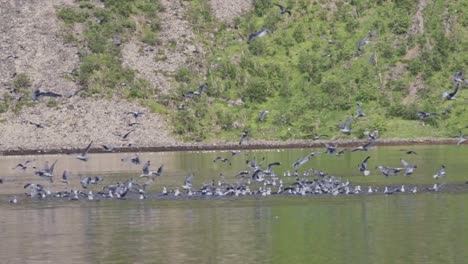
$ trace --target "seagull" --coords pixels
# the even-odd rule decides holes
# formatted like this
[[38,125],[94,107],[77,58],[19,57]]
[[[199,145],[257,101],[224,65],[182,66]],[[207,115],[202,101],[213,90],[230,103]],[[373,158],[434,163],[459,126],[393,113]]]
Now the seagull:
[[303,165],[309,161],[310,157],[316,156],[316,155],[320,153],[315,153],[313,152],[311,153],[306,156],[299,159],[295,162],[292,165],[293,168],[297,170],[298,169]]
[[183,189],[188,190],[192,188],[192,186],[193,174],[191,174],[185,178],[184,183],[182,187]]
[[260,114],[258,120],[260,122],[264,121],[266,114],[270,113],[269,112],[268,110],[264,110],[260,111]]
[[149,170],[150,166],[150,161],[148,160],[144,165],[142,170],[143,172],[144,173],[139,176],[140,178],[143,177],[149,177],[153,175],[153,172]]
[[101,147],[102,147],[104,151],[109,152],[113,152],[115,148],[114,146],[106,145],[101,145]]
[[41,89],[40,87],[37,87],[33,92],[31,96],[32,100],[38,100],[42,97],[53,97],[53,98],[57,97],[61,97],[62,95],[52,92],[50,92],[42,90]]
[[141,161],[138,155],[136,153],[134,157],[130,157],[122,158],[121,160],[122,162],[126,161],[130,161],[132,163],[137,165],[141,163]]
[[47,161],[46,163],[43,170],[40,170],[35,167],[32,168],[36,169],[35,174],[36,175],[43,178],[47,178],[51,181],[49,182],[53,182],[53,172],[55,165],[56,164],[58,160],[55,160],[53,164],[49,167]]
[[43,125],[39,123],[31,122],[30,120],[29,124],[33,125],[37,128],[44,128],[44,125]]
[[360,117],[364,117],[365,115],[362,111],[362,109],[359,103],[357,103],[357,113],[355,117],[356,118]]
[[249,35],[248,41],[249,45],[253,40],[254,38],[258,37],[262,37],[267,36],[265,35],[271,31],[267,28],[262,28],[262,29]]
[[463,134],[461,130],[459,132],[459,136],[456,138],[458,139],[457,142],[457,146],[459,146],[464,142],[467,140],[465,139]]
[[130,134],[131,133],[135,131],[136,130],[132,130],[128,131],[125,135],[122,136],[121,140],[124,141],[128,141],[128,137]]
[[374,143],[374,140],[370,140],[369,142],[362,146],[360,146],[352,150],[351,152],[360,151],[368,151],[370,147],[370,145]]
[[130,111],[126,113],[129,114],[133,115],[133,116],[135,119],[139,117],[144,114],[143,112],[135,111]]
[[273,4],[279,7],[280,9],[280,15],[282,15],[286,13],[289,15],[291,15],[291,11],[287,9],[287,8],[283,6],[278,4]]
[[362,163],[358,166],[360,172],[361,171],[364,175],[364,176],[368,176],[370,173],[370,172],[367,167],[367,163],[370,157],[369,155],[368,157],[366,157]]
[[28,169],[27,168],[27,166],[26,165],[31,162],[35,161],[34,159],[32,160],[27,160],[23,163],[20,163],[18,164],[14,167],[11,169],[15,169],[19,167],[20,168],[24,170]]
[[417,114],[420,118],[421,119],[425,119],[433,115],[437,115],[437,113],[432,113],[428,112],[418,111]]
[[219,156],[217,157],[212,161],[215,162],[220,161],[226,163],[228,163],[230,165],[232,164],[230,163],[228,158],[223,158]]
[[282,164],[279,162],[271,162],[273,163],[269,163],[267,166],[267,169],[263,171],[264,173],[268,175],[269,174],[271,174],[272,170],[273,165],[274,166],[278,166]]
[[336,156],[340,156],[344,154],[347,150],[348,149],[344,149],[342,150],[337,153],[336,152]]
[[438,172],[434,175],[433,174],[433,178],[437,178],[444,177],[446,173],[445,167],[446,166],[442,165]]
[[416,152],[412,150],[401,149],[399,150],[405,152],[405,154],[411,155],[412,154],[417,155],[417,153]]
[[365,45],[370,43],[370,42],[368,38],[365,38],[363,39],[359,42],[358,43],[357,47],[358,51],[363,51],[364,44]]
[[400,162],[401,162],[405,170],[405,176],[410,176],[414,171],[417,167],[416,165],[411,165],[407,162],[401,158],[400,157]]
[[457,71],[455,75],[452,77],[452,81],[458,83],[463,83],[467,80],[464,79],[462,71]]
[[316,135],[312,135],[312,139],[314,140],[318,140],[322,137],[328,137],[328,135],[322,134],[314,134]]
[[427,188],[428,191],[432,191],[436,192],[439,191],[440,187],[444,185],[444,183],[441,184],[435,183],[432,188]]
[[11,198],[9,201],[10,204],[16,204],[18,201],[16,196],[14,196],[12,200]]
[[75,157],[78,159],[83,161],[87,161],[89,158],[88,153],[90,149],[93,142],[94,141],[91,141],[83,152],[83,153]]
[[351,123],[351,119],[352,118],[348,117],[344,126],[340,120],[339,127],[341,132],[345,134],[351,134],[351,127],[350,129]]
[[372,140],[376,140],[377,139],[379,135],[379,131],[377,130],[372,131],[374,132],[367,131],[366,130],[363,134],[367,136]]
[[62,179],[61,181],[67,184],[69,184],[69,172],[66,170],[65,170],[62,175]]
[[229,151],[232,156],[234,156],[239,154],[242,152],[239,150],[232,150],[230,151]]
[[443,98],[447,100],[454,100],[456,99],[455,96],[458,91],[460,84],[461,83],[457,83],[455,87],[452,92],[448,93],[450,92],[444,92],[443,94]]
[[239,145],[241,145],[244,140],[249,136],[250,136],[250,132],[251,131],[247,130],[242,134],[242,136],[239,142]]
[[334,155],[337,149],[337,145],[333,145],[325,143],[324,142],[324,146],[326,147],[326,153],[329,155]]
[[197,91],[189,91],[184,93],[182,97],[191,98],[195,96],[201,95],[201,94],[206,92],[206,87],[207,89],[208,85],[207,83],[204,83],[200,85]]

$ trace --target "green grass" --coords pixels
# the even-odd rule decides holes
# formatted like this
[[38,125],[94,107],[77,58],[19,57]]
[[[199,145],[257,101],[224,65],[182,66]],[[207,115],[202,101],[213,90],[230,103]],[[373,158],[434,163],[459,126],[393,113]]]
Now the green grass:
[[[79,80],[80,84],[89,88],[89,93],[110,96],[116,94],[131,99],[147,99],[158,92],[157,87],[152,87],[149,82],[136,77],[135,71],[121,65],[121,47],[115,44],[114,39],[119,38],[124,42],[136,34],[142,42],[155,46],[158,42],[158,33],[160,29],[158,14],[162,9],[158,0],[138,0],[134,1],[122,0],[103,0],[104,7],[96,7],[92,1],[79,1],[79,7],[63,7],[58,9],[58,16],[71,31],[74,24],[80,24],[85,27],[80,39],[84,40],[79,42],[76,38],[67,38],[67,42],[74,41],[83,50],[85,55],[81,57],[79,70],[75,72],[75,77]],[[70,31],[67,35],[72,35]]]
[[[457,130],[467,128],[468,116],[465,112],[467,93],[462,89],[457,96],[458,100],[454,102],[444,102],[441,97],[442,93],[453,88],[450,78],[458,70],[467,68],[468,58],[468,31],[464,14],[460,11],[453,17],[443,10],[467,10],[467,4],[459,1],[437,1],[428,4],[424,10],[425,29],[423,35],[411,36],[409,30],[418,5],[411,1],[336,1],[338,9],[333,12],[320,2],[303,0],[285,2],[292,10],[293,16],[280,16],[278,8],[267,1],[257,1],[253,11],[235,20],[235,30],[213,19],[203,0],[190,1],[188,16],[192,21],[199,36],[198,41],[204,44],[210,53],[206,62],[211,66],[208,74],[189,78],[188,70],[184,65],[178,72],[179,87],[173,99],[182,103],[181,93],[199,85],[205,77],[208,81],[207,101],[204,95],[189,102],[189,110],[174,113],[175,132],[189,140],[202,140],[219,139],[236,140],[244,129],[250,129],[254,138],[283,140],[292,139],[307,139],[311,134],[322,133],[333,135],[336,139],[362,138],[365,130],[379,129],[383,137],[409,138],[424,137],[446,137],[455,135]],[[355,114],[356,102],[361,103],[366,117],[353,121],[353,132],[351,136],[340,134],[337,125],[339,121]],[[450,114],[437,116],[426,121],[423,127],[416,114],[417,110],[442,112],[448,108],[452,109]],[[247,35],[263,27],[267,27],[274,32],[263,38],[257,38],[249,45],[246,40]],[[403,101],[409,94],[409,87],[417,78],[422,78],[422,88],[418,90],[414,101]],[[357,43],[368,35],[369,30],[377,33],[364,48],[362,52],[357,52]],[[260,123],[256,120],[260,111],[264,109],[271,111],[264,122]],[[417,46],[420,51],[414,59],[404,59],[407,52]],[[240,99],[245,103],[241,106],[229,106],[229,102]],[[369,63],[370,56],[375,52],[377,56],[377,65]],[[446,20],[451,18],[451,30],[446,31]],[[198,18],[194,14],[204,14]],[[215,39],[208,38],[211,33]],[[399,67],[401,73],[395,73]]]

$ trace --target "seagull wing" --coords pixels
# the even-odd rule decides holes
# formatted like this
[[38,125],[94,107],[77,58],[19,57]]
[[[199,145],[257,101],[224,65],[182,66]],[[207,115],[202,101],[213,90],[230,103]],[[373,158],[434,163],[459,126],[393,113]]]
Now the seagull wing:
[[351,125],[351,119],[352,118],[348,117],[345,124],[345,129],[349,130]]
[[459,86],[461,84],[457,83],[454,89],[451,93],[447,94],[450,96],[448,97],[454,97],[457,92],[458,92]]
[[93,144],[93,141],[91,141],[83,152],[82,155],[82,156],[86,156],[90,149],[92,144]]

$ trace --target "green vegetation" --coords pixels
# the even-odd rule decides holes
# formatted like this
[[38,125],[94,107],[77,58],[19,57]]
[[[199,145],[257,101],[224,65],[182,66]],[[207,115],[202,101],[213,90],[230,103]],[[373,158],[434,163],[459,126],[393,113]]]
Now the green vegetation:
[[[157,0],[103,0],[104,7],[95,7],[95,2],[81,0],[76,8],[65,7],[58,9],[58,16],[70,30],[64,35],[67,42],[75,42],[81,48],[81,65],[74,77],[93,94],[108,95],[118,94],[126,98],[136,98],[153,111],[170,115],[175,133],[187,140],[237,140],[243,130],[249,129],[254,138],[283,140],[290,139],[307,139],[313,134],[328,134],[337,139],[362,138],[364,131],[378,129],[383,137],[411,138],[418,137],[446,137],[456,135],[458,130],[466,128],[468,123],[466,86],[460,90],[455,101],[442,100],[442,92],[452,90],[454,85],[450,80],[457,70],[467,70],[468,20],[462,11],[467,9],[468,4],[462,1],[429,1],[422,11],[424,28],[414,23],[419,3],[409,0],[388,1],[374,0],[331,1],[291,0],[281,2],[291,9],[292,15],[280,15],[278,7],[270,1],[255,1],[253,10],[229,24],[220,22],[213,18],[208,0],[184,1],[186,19],[191,23],[198,37],[194,44],[202,46],[206,54],[203,62],[206,72],[183,64],[174,74],[174,93],[156,102],[157,89],[147,81],[137,78],[134,71],[122,66],[119,41],[125,42],[134,37],[149,45],[159,45],[159,31],[162,23],[157,14],[163,9]],[[356,114],[356,102],[361,104],[366,117],[353,120],[351,136],[339,133],[337,123]],[[208,83],[207,93],[187,100],[181,96],[184,92],[196,90],[203,81]],[[267,36],[255,39],[248,45],[247,37],[265,26],[271,31]],[[436,112],[440,114],[422,122],[418,119],[417,111]],[[264,122],[257,121],[260,110],[270,110]],[[163,49],[159,48],[155,60],[167,60]],[[79,34],[72,30],[77,23],[85,30]],[[172,39],[166,49],[175,49],[177,41]],[[370,41],[358,48],[358,43],[366,38]],[[179,110],[169,106],[187,105]],[[25,80],[18,80],[18,85],[22,86]]]
[[[213,19],[206,0],[189,1],[187,17],[193,24],[201,42],[210,53],[206,63],[209,73],[202,76],[184,66],[177,71],[178,88],[172,99],[189,106],[184,110],[179,110],[173,116],[175,132],[188,140],[226,139],[237,140],[243,130],[250,129],[253,137],[259,139],[305,139],[316,133],[334,135],[338,138],[361,138],[365,130],[379,129],[383,137],[405,138],[455,136],[459,129],[467,128],[468,120],[466,87],[460,90],[455,101],[443,101],[442,93],[453,89],[454,85],[450,80],[457,70],[466,70],[468,62],[468,35],[466,14],[461,11],[467,9],[467,4],[462,1],[441,1],[428,2],[423,11],[424,28],[419,30],[420,34],[412,34],[413,18],[418,8],[417,2],[408,0],[382,1],[330,1],[291,0],[284,3],[292,9],[292,15],[279,15],[279,9],[268,1],[256,1],[253,11],[235,20],[232,28]],[[339,133],[337,125],[339,121],[356,114],[356,102],[361,103],[366,116],[352,121],[353,133],[349,136]],[[206,78],[209,86],[207,93],[189,100],[180,97],[184,91],[193,90]],[[270,28],[272,33],[247,43],[248,35],[264,27]],[[437,116],[421,122],[416,114],[417,111],[438,112]],[[261,110],[270,110],[264,122],[256,121]],[[357,46],[366,37],[369,41],[359,52]],[[243,104],[237,106],[234,102],[242,99]]]
[[[95,6],[95,1],[80,0],[78,7],[63,7],[58,10],[58,17],[64,21],[69,30],[66,35],[66,41],[70,42],[74,41],[82,49],[81,64],[79,70],[74,73],[80,84],[89,88],[89,92],[94,94],[109,95],[118,94],[128,98],[146,99],[157,92],[156,88],[151,86],[147,81],[137,78],[133,70],[121,65],[121,43],[133,36],[137,35],[142,42],[151,45],[157,44],[160,25],[158,13],[162,8],[158,0],[138,0],[134,1],[122,0],[102,0],[103,6]],[[85,30],[78,36],[74,36],[72,25],[81,24]]]

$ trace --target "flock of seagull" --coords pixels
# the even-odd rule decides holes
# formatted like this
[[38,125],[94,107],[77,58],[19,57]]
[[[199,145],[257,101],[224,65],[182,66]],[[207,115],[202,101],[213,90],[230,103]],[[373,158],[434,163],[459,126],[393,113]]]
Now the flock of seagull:
[[[151,170],[151,161],[144,162],[140,175],[115,184],[103,184],[108,180],[99,176],[90,177],[76,176],[74,180],[68,170],[63,171],[60,181],[54,181],[54,169],[58,161],[57,158],[50,166],[47,160],[42,168],[32,166],[36,160],[28,160],[15,166],[13,170],[19,169],[25,171],[31,166],[34,170],[34,175],[50,183],[68,187],[79,179],[80,188],[67,188],[61,191],[53,192],[42,183],[36,183],[28,182],[24,184],[25,195],[34,199],[44,200],[57,198],[71,200],[69,201],[112,199],[120,200],[131,199],[141,199],[163,197],[212,197],[245,196],[297,195],[301,196],[310,195],[349,195],[382,193],[386,195],[405,192],[414,193],[418,192],[418,186],[408,188],[403,185],[394,188],[387,186],[382,188],[369,186],[363,190],[360,185],[352,185],[348,180],[344,181],[342,177],[311,168],[303,171],[300,169],[314,157],[321,155],[342,156],[347,152],[351,154],[358,151],[369,151],[371,145],[378,140],[378,133],[365,144],[350,150],[344,149],[338,152],[338,144],[324,143],[324,151],[313,152],[296,160],[291,166],[293,172],[287,171],[277,175],[274,168],[283,164],[277,161],[265,164],[265,157],[258,161],[255,157],[245,161],[246,168],[235,175],[232,182],[227,182],[222,172],[217,182],[213,179],[208,183],[203,183],[198,189],[194,185],[195,174],[190,173],[180,185],[171,190],[164,186],[160,193],[151,193],[147,192],[148,187],[154,183],[157,177],[172,177],[163,175],[164,165],[155,170]],[[400,175],[411,176],[418,167],[400,158],[401,167],[379,166],[374,167],[385,177]],[[213,159],[213,163],[219,162],[231,165],[231,159],[243,152],[239,150],[228,151],[230,157],[217,156]],[[90,158],[89,151],[93,145],[92,140],[80,154],[76,154],[75,158],[86,163]],[[365,176],[371,175],[367,163],[372,156],[368,156],[357,166],[357,170]],[[141,166],[142,161],[136,153],[134,156],[124,157],[121,161]],[[437,180],[446,176],[446,168],[444,164],[439,169],[432,177]],[[432,187],[425,188],[424,191],[438,192],[445,183],[435,183]],[[409,155],[417,155],[416,151],[403,149],[402,153]],[[14,204],[18,203],[18,198],[15,196],[7,202]],[[240,143],[247,137],[245,132]],[[100,186],[93,189],[93,185]],[[292,178],[296,180],[286,180]],[[98,188],[96,192],[92,192]]]
[[[41,183],[25,183],[24,188],[26,196],[36,199],[51,199],[56,198],[67,199],[71,201],[82,200],[114,199],[118,200],[131,199],[145,199],[149,197],[214,197],[237,196],[303,195],[345,195],[378,193],[389,194],[409,192],[415,194],[418,190],[417,185],[407,189],[404,185],[394,188],[387,186],[383,188],[368,186],[363,190],[360,185],[353,185],[347,180],[340,176],[332,175],[320,170],[310,169],[301,172],[301,167],[314,157],[321,155],[343,156],[347,152],[367,151],[379,139],[379,130],[364,132],[370,141],[349,151],[345,149],[338,151],[338,144],[324,143],[325,150],[320,152],[313,152],[296,160],[291,166],[293,172],[286,171],[280,176],[273,169],[283,163],[277,161],[265,164],[265,157],[258,161],[254,158],[245,162],[246,168],[233,177],[233,182],[226,181],[222,172],[219,180],[203,183],[198,189],[194,185],[195,174],[190,173],[180,185],[171,190],[164,186],[161,192],[152,194],[147,192],[148,186],[154,184],[157,177],[171,177],[167,175],[163,176],[164,164],[156,170],[151,170],[151,161],[145,161],[138,179],[130,178],[125,181],[111,184],[105,184],[108,179],[98,176],[73,178],[68,170],[63,171],[60,181],[54,181],[54,168],[59,160],[55,160],[50,166],[48,162],[41,168],[33,166],[34,175],[52,184],[64,184],[68,187],[74,182],[78,180],[81,188],[67,188],[61,191],[54,192]],[[418,167],[401,158],[401,167],[379,166],[374,167],[385,177],[395,176],[401,174],[410,177]],[[340,120],[338,127],[340,132],[348,135],[352,133],[351,124],[353,119],[362,118],[366,116],[362,109],[361,105],[357,103],[356,115],[348,117],[344,123]],[[450,101],[455,100],[455,96],[459,90],[461,85],[467,83],[460,70],[451,78],[455,85],[454,89],[443,93],[443,98]],[[208,88],[208,83],[203,83],[194,91],[188,91],[183,94],[184,98],[190,99],[205,93]],[[31,96],[34,101],[42,97],[61,97],[62,95],[42,90],[38,87]],[[267,27],[248,35],[248,44],[252,43],[257,38],[263,37],[272,32]],[[371,174],[368,163],[371,156],[367,156],[356,168],[365,177]],[[90,159],[89,152],[94,142],[92,140],[81,153],[75,156],[79,161],[86,162]],[[230,159],[237,155],[241,154],[241,150],[232,150],[229,158],[219,156],[213,159],[214,163],[220,162],[231,165]],[[368,36],[357,43],[357,51],[362,52],[364,46],[370,43],[370,38],[375,36],[375,32],[368,32]],[[137,165],[142,163],[138,155],[122,158],[121,161]],[[436,180],[446,176],[446,165],[441,165],[439,169],[432,177]],[[34,160],[29,160],[16,165],[13,169],[26,170]],[[240,137],[239,146],[247,141],[251,134],[247,129]],[[416,114],[423,120],[438,114],[420,111]],[[425,188],[425,191],[439,191],[444,183],[435,183],[432,187]],[[274,4],[280,8],[280,15],[286,14],[291,15],[291,11],[282,5]],[[259,123],[264,121],[269,110],[262,110],[258,118]],[[462,145],[466,140],[461,130],[456,145]],[[114,147],[102,145],[103,150],[110,152],[114,151]],[[143,112],[129,112],[136,120]],[[16,195],[7,202],[15,204],[19,201]],[[417,155],[413,150],[401,150],[408,155]],[[122,141],[126,139],[134,130],[131,130],[122,136]],[[328,135],[314,135],[313,139],[317,140]],[[41,124],[30,122],[40,129]],[[184,109],[186,105],[181,105],[178,109]],[[293,176],[295,180],[285,180]],[[0,185],[5,181],[0,178]]]

